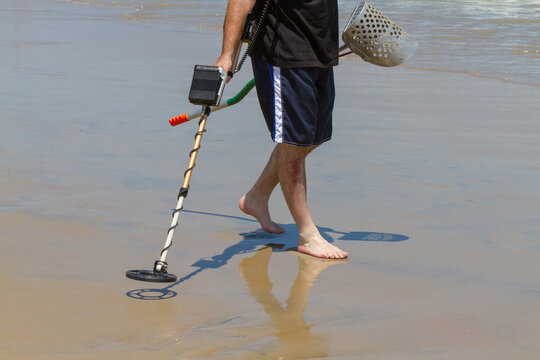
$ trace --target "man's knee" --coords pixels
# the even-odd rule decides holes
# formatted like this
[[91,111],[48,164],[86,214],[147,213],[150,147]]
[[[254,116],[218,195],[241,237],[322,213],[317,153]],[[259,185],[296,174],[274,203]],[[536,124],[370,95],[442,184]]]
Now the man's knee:
[[278,151],[289,156],[304,158],[314,149],[319,146],[318,145],[314,145],[307,147],[296,146],[283,143],[278,143],[277,145]]
[[302,147],[294,146],[286,144],[279,143],[277,144],[278,156],[278,172],[282,173],[286,178],[291,180],[294,182],[300,181],[303,177],[305,172],[305,158],[306,154]]

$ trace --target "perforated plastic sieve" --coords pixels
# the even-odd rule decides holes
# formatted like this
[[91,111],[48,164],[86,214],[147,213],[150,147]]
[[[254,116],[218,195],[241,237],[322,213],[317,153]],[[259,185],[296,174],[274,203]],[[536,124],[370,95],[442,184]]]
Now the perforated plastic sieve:
[[372,6],[363,0],[354,9],[349,20],[346,25],[342,35],[345,46],[358,55],[366,61],[376,65],[388,67],[396,66],[405,62],[413,56],[418,47],[418,42],[408,33]]

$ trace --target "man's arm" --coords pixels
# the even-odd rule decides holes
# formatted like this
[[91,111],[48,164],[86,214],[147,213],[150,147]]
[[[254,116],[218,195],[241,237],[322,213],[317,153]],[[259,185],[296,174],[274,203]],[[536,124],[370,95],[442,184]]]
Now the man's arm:
[[223,28],[223,38],[221,55],[216,62],[214,66],[222,66],[227,72],[232,71],[233,61],[233,57],[236,49],[240,42],[246,17],[252,9],[256,1],[257,0],[229,0]]

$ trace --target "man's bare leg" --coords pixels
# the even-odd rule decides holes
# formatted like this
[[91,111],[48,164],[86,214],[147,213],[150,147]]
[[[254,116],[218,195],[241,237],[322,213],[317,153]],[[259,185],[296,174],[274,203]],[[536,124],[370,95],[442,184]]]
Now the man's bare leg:
[[270,215],[268,207],[268,203],[271,193],[279,182],[277,174],[277,145],[272,153],[268,162],[263,171],[256,182],[247,194],[242,197],[239,202],[239,207],[243,212],[256,218],[259,222],[261,226],[266,232],[279,234],[284,232],[284,229],[280,226],[272,221]]
[[338,259],[347,257],[348,253],[330,244],[322,237],[314,223],[309,212],[306,195],[306,183],[305,160],[306,156],[315,148],[315,146],[307,148],[293,146],[285,144],[278,144],[275,151],[277,158],[277,175],[286,201],[290,211],[297,225],[299,232],[298,251],[310,255],[321,258],[331,258]]
[[272,221],[268,209],[268,199],[276,186],[279,182],[291,213],[299,229],[298,251],[317,257],[326,258],[347,258],[347,253],[330,244],[321,236],[312,219],[307,206],[306,190],[305,158],[316,146],[306,148],[292,146],[284,144],[277,144],[265,168],[256,183],[246,195],[240,199],[239,204],[241,210],[257,219],[265,231],[275,233],[283,233],[284,229]]

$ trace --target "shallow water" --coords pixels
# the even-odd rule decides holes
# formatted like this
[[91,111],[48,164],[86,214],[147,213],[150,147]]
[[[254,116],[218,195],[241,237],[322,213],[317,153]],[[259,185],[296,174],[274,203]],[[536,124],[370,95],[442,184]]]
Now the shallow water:
[[[412,67],[442,71],[458,71],[484,76],[536,85],[540,85],[540,0],[517,1],[513,0],[440,1],[420,0],[398,1],[378,0],[370,3],[377,8],[416,37],[420,43],[419,51],[407,65]],[[168,23],[183,27],[188,26],[217,31],[221,28],[226,5],[225,1],[201,0],[197,1],[119,0],[114,1],[96,0],[64,0],[79,4],[89,4],[125,8],[124,19],[157,23]],[[341,22],[343,26],[357,1],[339,1]]]

